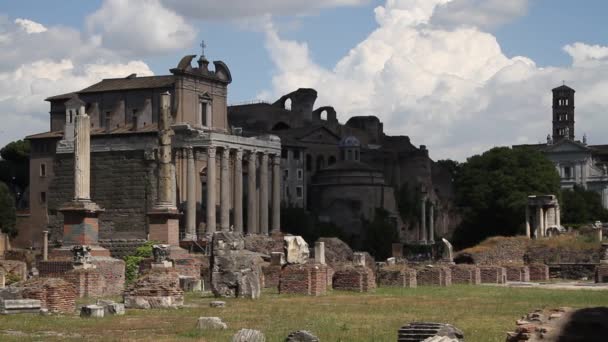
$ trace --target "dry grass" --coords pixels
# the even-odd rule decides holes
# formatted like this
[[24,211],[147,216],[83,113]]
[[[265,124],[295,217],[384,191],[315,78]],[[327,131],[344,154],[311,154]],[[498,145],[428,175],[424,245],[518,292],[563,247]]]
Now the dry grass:
[[[282,341],[291,330],[306,329],[317,334],[322,341],[395,341],[398,327],[410,321],[432,321],[452,323],[463,330],[468,342],[504,341],[506,331],[513,329],[515,320],[525,313],[537,308],[608,306],[608,291],[576,291],[509,288],[490,286],[463,286],[445,288],[421,287],[413,289],[381,288],[370,294],[335,292],[323,297],[280,296],[275,293],[266,293],[258,301],[228,299],[226,309],[209,308],[209,302],[214,298],[202,298],[192,295],[188,296],[186,308],[178,310],[129,310],[125,316],[100,319],[81,319],[76,316],[62,316],[43,317],[36,315],[0,316],[0,341],[57,341],[76,340],[131,341],[229,341],[231,336],[242,327],[262,330],[269,341]],[[229,330],[217,332],[198,332],[194,327],[198,316],[219,316],[228,324]]]

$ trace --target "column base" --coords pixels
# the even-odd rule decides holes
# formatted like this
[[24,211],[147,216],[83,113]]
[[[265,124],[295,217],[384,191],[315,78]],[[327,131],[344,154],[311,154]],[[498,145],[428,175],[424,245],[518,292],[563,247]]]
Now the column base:
[[63,205],[59,210],[64,215],[63,236],[63,246],[85,245],[98,246],[98,241],[99,227],[98,216],[104,210],[95,203],[89,200],[74,200]]
[[180,215],[176,208],[172,207],[155,207],[148,213],[149,223],[149,236],[148,240],[171,245],[172,246],[179,246],[179,219]]
[[[49,253],[48,261],[73,261],[73,254],[71,249],[75,245],[66,245],[59,248],[52,249]],[[88,245],[91,249],[90,253],[92,257],[111,257],[110,251],[100,246],[92,245]]]

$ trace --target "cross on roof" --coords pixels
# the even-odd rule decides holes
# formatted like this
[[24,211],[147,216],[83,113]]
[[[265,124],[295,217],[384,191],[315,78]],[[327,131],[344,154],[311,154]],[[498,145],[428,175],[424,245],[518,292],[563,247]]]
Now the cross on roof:
[[200,46],[202,49],[202,56],[205,56],[205,48],[208,46],[206,45],[204,40],[202,40]]

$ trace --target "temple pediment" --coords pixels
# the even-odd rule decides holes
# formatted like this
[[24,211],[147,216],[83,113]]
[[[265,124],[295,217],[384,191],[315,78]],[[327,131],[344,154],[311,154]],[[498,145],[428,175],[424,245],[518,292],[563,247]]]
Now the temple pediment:
[[563,152],[576,152],[591,153],[591,150],[587,146],[575,141],[565,139],[551,146],[548,146],[545,151],[550,153]]

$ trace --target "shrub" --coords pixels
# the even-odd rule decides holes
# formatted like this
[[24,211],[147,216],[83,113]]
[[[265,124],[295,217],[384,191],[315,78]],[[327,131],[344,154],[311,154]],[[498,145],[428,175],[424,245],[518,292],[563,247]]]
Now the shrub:
[[138,277],[139,271],[139,266],[140,262],[147,258],[152,257],[152,245],[159,243],[155,241],[148,241],[136,249],[135,253],[124,257],[125,265],[125,278],[126,284],[131,284]]

